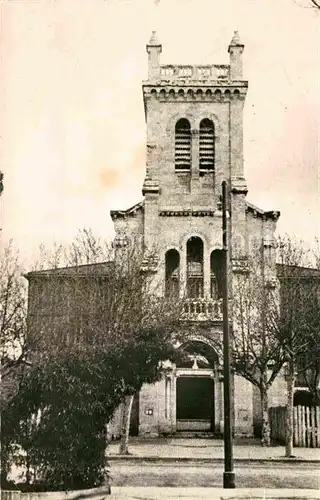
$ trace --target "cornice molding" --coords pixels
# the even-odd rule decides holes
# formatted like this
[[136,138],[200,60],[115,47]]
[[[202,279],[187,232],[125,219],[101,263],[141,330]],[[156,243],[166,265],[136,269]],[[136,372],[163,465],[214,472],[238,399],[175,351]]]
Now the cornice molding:
[[216,210],[207,210],[203,209],[193,210],[177,210],[171,209],[173,210],[160,210],[159,212],[159,216],[164,217],[189,217],[187,216],[201,217],[205,216],[214,217],[216,212],[219,212]]
[[229,102],[235,100],[244,100],[246,96],[248,86],[247,82],[237,82],[222,84],[220,82],[196,83],[185,82],[187,83],[178,82],[175,84],[170,83],[166,85],[162,82],[154,82],[154,85],[149,82],[147,84],[143,84],[143,93],[145,98],[155,98],[161,101],[182,102],[180,101],[193,102]]

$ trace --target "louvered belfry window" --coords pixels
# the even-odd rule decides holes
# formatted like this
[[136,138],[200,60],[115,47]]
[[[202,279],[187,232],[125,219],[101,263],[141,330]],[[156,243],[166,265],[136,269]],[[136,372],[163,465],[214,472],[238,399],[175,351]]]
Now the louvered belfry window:
[[182,118],[176,123],[175,130],[175,167],[176,171],[183,171],[190,170],[191,164],[191,130],[189,120]]
[[215,163],[215,144],[214,125],[212,121],[208,119],[203,119],[200,124],[199,156],[200,171],[213,171]]

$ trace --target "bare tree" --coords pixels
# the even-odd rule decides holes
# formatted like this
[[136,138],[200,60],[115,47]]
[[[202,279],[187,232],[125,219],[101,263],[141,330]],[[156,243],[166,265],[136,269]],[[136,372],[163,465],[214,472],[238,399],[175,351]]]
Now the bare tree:
[[308,340],[308,350],[302,355],[298,361],[299,372],[301,372],[305,383],[309,389],[313,396],[313,402],[320,402],[320,241],[316,237],[312,253],[312,264],[315,268],[308,271],[308,275],[304,278],[309,293],[304,305],[303,312],[304,322],[302,329],[304,338]]
[[91,350],[103,353],[110,345],[119,350],[120,359],[122,347],[134,342],[135,353],[140,348],[142,359],[132,359],[126,367],[123,383],[126,387],[126,396],[123,403],[122,436],[120,447],[120,453],[128,453],[128,441],[133,394],[146,382],[154,382],[162,373],[161,362],[165,360],[164,356],[174,356],[174,340],[178,330],[177,325],[181,310],[180,301],[163,298],[153,283],[157,251],[153,249],[147,251],[135,240],[125,242],[120,254],[114,260],[114,248],[95,237],[90,230],[82,230],[70,246],[64,248],[56,246],[53,255],[42,248],[41,264],[45,259],[53,264],[53,269],[36,271],[29,274],[29,307],[30,329],[39,340],[37,347],[39,359],[63,349],[72,350],[90,356]]
[[313,254],[313,259],[315,266],[315,268],[319,270],[320,272],[320,240],[319,238],[315,238],[314,242],[314,246],[312,254]]
[[113,260],[114,254],[111,243],[98,237],[93,232],[91,228],[81,228],[69,244],[63,245],[56,242],[50,247],[46,247],[43,243],[39,247],[38,255],[32,267],[33,271],[50,270],[66,267],[75,267],[88,264],[89,265]]
[[129,447],[128,449],[130,432],[131,414],[134,397],[134,394],[129,394],[131,395],[126,396],[121,409],[120,437],[119,454],[124,455],[129,455]]
[[298,0],[294,0],[297,5],[299,5],[301,7],[318,10],[320,10],[320,0],[303,0],[303,2]]
[[236,371],[258,388],[260,396],[262,423],[261,445],[270,446],[270,428],[268,410],[268,391],[283,366],[284,360],[282,345],[273,325],[278,315],[279,305],[279,291],[274,280],[267,279],[265,265],[263,261],[263,251],[250,260],[247,272],[240,275],[234,281],[233,295],[234,299],[233,314],[233,345],[232,349],[233,363]]
[[27,356],[29,347],[26,337],[27,300],[26,287],[22,274],[22,268],[19,259],[19,254],[15,249],[11,241],[9,245],[1,249],[0,264],[0,333],[1,373],[1,378],[3,379],[9,376],[13,370],[25,360]]
[[[30,367],[33,354],[37,347],[37,343],[50,328],[43,314],[42,321],[38,321],[36,329],[28,320],[28,291],[27,282],[24,276],[24,270],[18,249],[14,245],[12,240],[6,245],[2,246],[0,252],[0,373],[2,382],[1,405],[5,406],[16,391],[18,383],[26,369]],[[36,265],[39,270],[49,264],[51,268],[58,266],[63,254],[63,248],[56,246],[49,252],[42,246],[40,250],[39,258]],[[54,296],[57,295],[54,287],[50,287],[51,293],[47,297],[55,303]],[[32,306],[38,301],[39,297],[34,294]],[[0,192],[1,188],[2,175],[0,172]]]
[[313,7],[320,10],[320,2],[317,0],[310,0],[312,7]]
[[319,383],[319,335],[320,273],[311,268],[303,243],[288,236],[277,239],[277,280],[268,267],[268,261],[257,256],[251,260],[247,274],[240,275],[234,282],[233,333],[233,358],[236,371],[248,380],[259,389],[262,415],[262,445],[270,445],[270,429],[268,415],[268,390],[284,365],[287,385],[287,394],[286,457],[293,456],[293,402],[296,377],[303,374],[315,393]]
[[307,349],[298,356],[296,372],[298,377],[300,374],[302,379],[312,395],[312,400],[315,404],[319,404],[320,400],[320,302],[319,289],[320,275],[317,278],[318,284],[314,286],[318,288],[318,290],[314,289],[314,293],[310,293],[309,300],[304,309],[303,313],[304,323],[301,327],[301,333],[304,338],[304,342],[307,343]]
[[314,271],[310,266],[308,253],[305,249],[303,243],[288,236],[278,239],[278,273],[281,285],[280,314],[274,325],[276,334],[281,342],[286,359],[287,402],[286,421],[286,442],[285,451],[286,457],[293,457],[293,415],[294,389],[297,376],[302,373],[309,374],[312,364],[315,337],[319,339],[319,297],[320,283],[319,276],[315,275]]

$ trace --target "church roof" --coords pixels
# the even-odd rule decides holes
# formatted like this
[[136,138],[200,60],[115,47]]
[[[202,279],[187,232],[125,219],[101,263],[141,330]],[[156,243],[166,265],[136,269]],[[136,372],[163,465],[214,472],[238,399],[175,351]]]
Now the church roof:
[[66,277],[79,276],[83,277],[96,275],[105,276],[109,275],[112,271],[114,266],[114,261],[108,261],[104,262],[74,266],[70,266],[58,268],[54,268],[36,271],[28,272],[25,276],[28,280],[33,278],[40,277],[53,277],[64,276]]
[[308,267],[288,265],[277,263],[276,266],[278,278],[292,278],[315,279],[320,281],[320,269]]

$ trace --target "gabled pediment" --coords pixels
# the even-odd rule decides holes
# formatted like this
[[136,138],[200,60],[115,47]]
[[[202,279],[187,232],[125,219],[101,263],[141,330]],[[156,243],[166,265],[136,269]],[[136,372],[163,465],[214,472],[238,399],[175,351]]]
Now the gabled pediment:
[[137,215],[138,213],[143,212],[144,208],[144,200],[141,201],[128,209],[122,210],[111,210],[110,213],[112,220],[114,220],[118,218],[133,217]]

